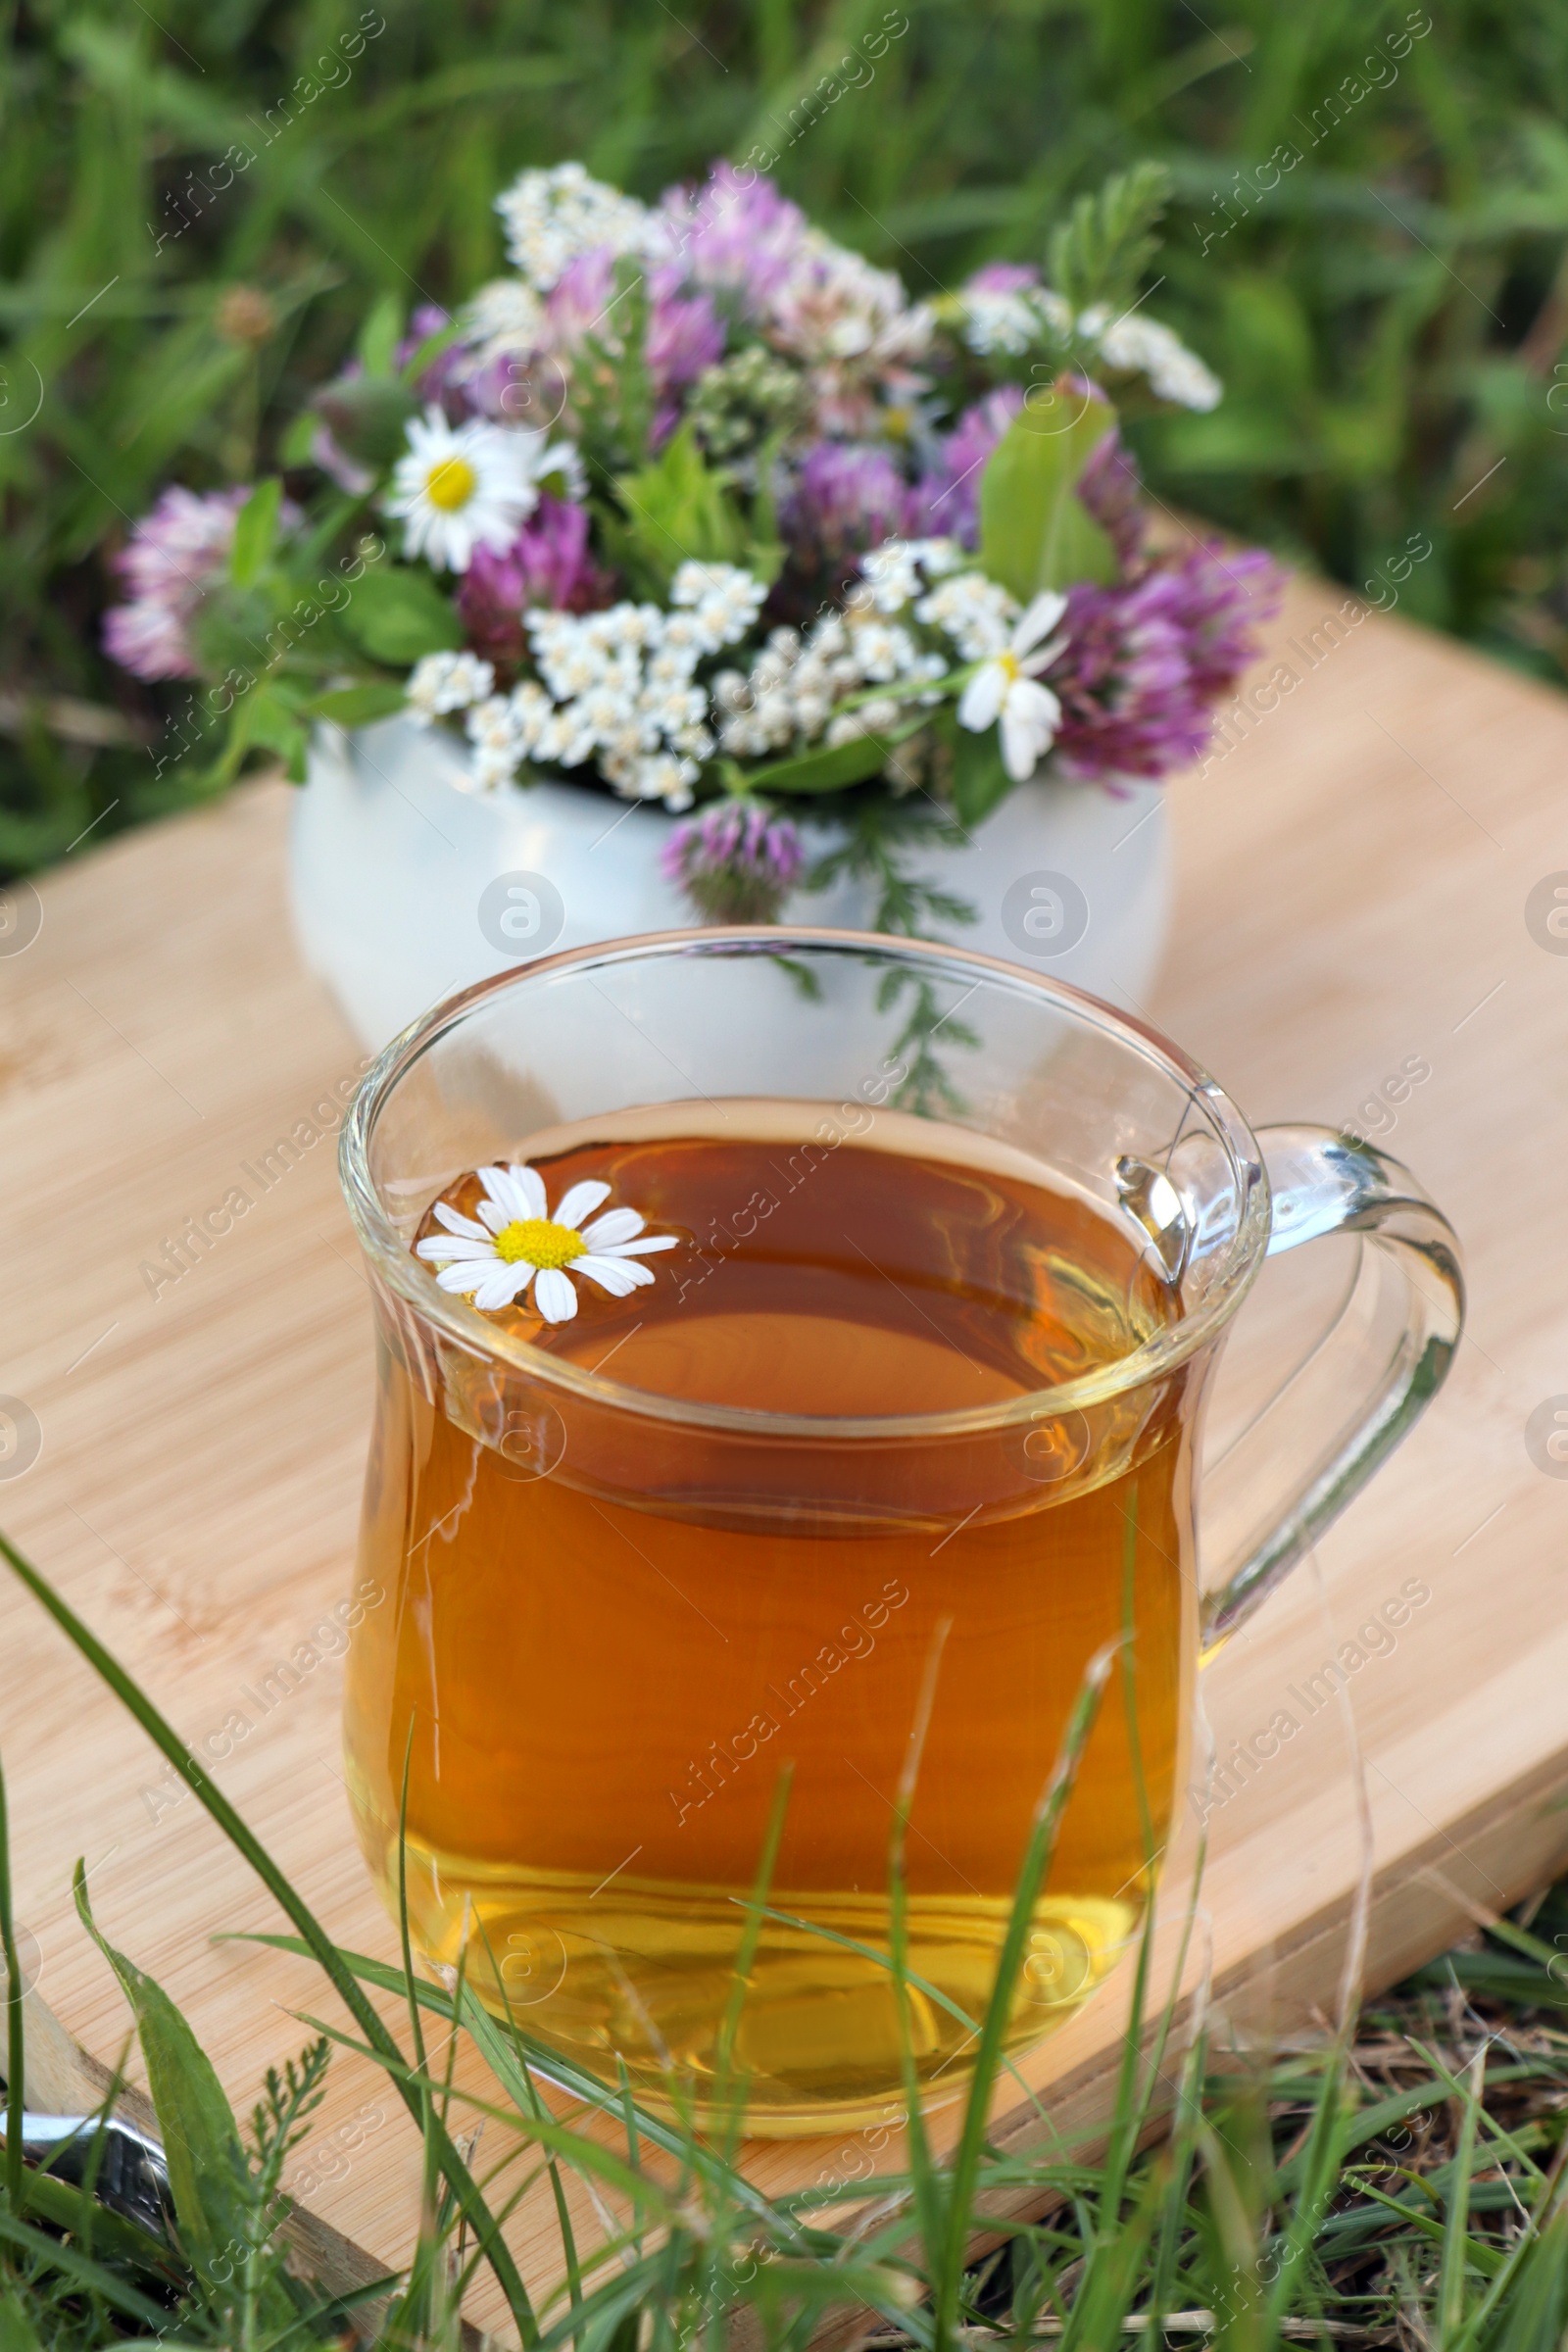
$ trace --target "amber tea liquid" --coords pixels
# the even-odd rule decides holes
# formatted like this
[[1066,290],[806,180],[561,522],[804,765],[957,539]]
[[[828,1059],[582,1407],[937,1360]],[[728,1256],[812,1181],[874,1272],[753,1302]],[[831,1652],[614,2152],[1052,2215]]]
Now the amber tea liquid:
[[[984,1412],[1119,1360],[1178,1312],[1136,1228],[1045,1182],[1022,1156],[967,1132],[888,1112],[829,1146],[809,1103],[645,1110],[533,1141],[525,1154],[555,1201],[578,1179],[597,1178],[680,1247],[647,1261],[656,1280],[619,1300],[581,1281],[572,1321],[546,1325],[527,1304],[489,1318],[624,1393],[620,1405],[446,1352],[439,1366],[386,1331],[361,1567],[397,1597],[363,1628],[348,1663],[347,1745],[357,1824],[373,1871],[396,1907],[399,1803],[408,1757],[408,1885],[414,1939],[437,1963],[466,1965],[482,1996],[585,2067],[658,2101],[673,2069],[702,2103],[780,1767],[794,1768],[771,1908],[881,1952],[887,1949],[889,1834],[934,1638],[948,1624],[906,1842],[912,1974],[979,2017],[1032,1818],[1092,1653],[1126,1633],[1065,1817],[1013,2011],[1012,2047],[1034,2043],[1081,2005],[1137,1933],[1182,1769],[1193,1640],[1190,1479],[1194,1368],[1054,1422],[993,1427]],[[899,2087],[898,2013],[887,1970],[799,1924],[764,1926],[737,2042],[754,2130],[809,2131],[882,2117]],[[916,2066],[934,2100],[961,2089],[968,2032],[939,2002],[913,1993]],[[973,1417],[920,1441],[882,1441],[857,1424],[911,1414]],[[809,1417],[773,1429],[708,1427],[681,1405]],[[468,1176],[443,1198],[471,1213],[479,1186]],[[665,1402],[645,1417],[625,1391]]]

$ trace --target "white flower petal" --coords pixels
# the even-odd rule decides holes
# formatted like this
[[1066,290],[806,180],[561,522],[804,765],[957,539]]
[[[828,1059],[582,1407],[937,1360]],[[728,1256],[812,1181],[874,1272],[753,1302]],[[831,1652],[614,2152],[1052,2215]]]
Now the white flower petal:
[[524,1260],[509,1264],[498,1260],[494,1267],[473,1294],[473,1304],[483,1311],[493,1311],[511,1303],[526,1289],[536,1270]]
[[652,1271],[633,1261],[616,1258],[600,1257],[590,1254],[573,1261],[572,1271],[593,1280],[605,1291],[615,1297],[629,1296],[634,1289],[655,1280]]
[[1036,647],[1055,625],[1066,608],[1066,598],[1058,592],[1047,591],[1037,595],[1022,613],[1013,630],[1011,644],[1013,654],[1021,656]]
[[558,1324],[570,1320],[577,1312],[577,1298],[572,1284],[565,1273],[558,1268],[545,1268],[538,1272],[534,1285],[534,1303],[545,1320]]
[[1035,734],[1028,721],[1004,708],[1002,715],[1000,732],[1004,764],[1008,775],[1014,783],[1026,783],[1033,774],[1038,761]]
[[434,1205],[434,1214],[437,1220],[449,1233],[478,1240],[487,1239],[485,1227],[452,1208],[444,1201],[437,1201]]
[[491,1258],[483,1261],[459,1262],[443,1266],[436,1276],[439,1287],[450,1293],[472,1292],[487,1279],[495,1260]]
[[601,1181],[589,1180],[573,1185],[563,1198],[554,1212],[554,1221],[570,1229],[580,1229],[583,1219],[600,1206],[610,1196],[612,1186]]
[[1037,676],[1051,666],[1065,649],[1069,641],[1067,633],[1062,631],[1020,662],[1019,668],[1025,676]]
[[1058,699],[1052,689],[1031,678],[1021,678],[1012,685],[1007,704],[1024,713],[1031,724],[1049,740],[1053,738],[1060,722],[1061,707]]
[[999,662],[985,662],[964,688],[957,706],[956,716],[959,724],[971,731],[982,732],[997,720],[1006,697],[1009,680],[1006,672]]
[[590,1225],[580,1227],[583,1238],[594,1250],[629,1240],[642,1231],[645,1221],[641,1214],[627,1206],[607,1211]]
[[512,1210],[495,1200],[487,1198],[478,1204],[478,1211],[484,1227],[492,1238],[514,1220]]
[[518,1197],[524,1204],[519,1213],[524,1218],[546,1218],[548,1214],[546,1193],[543,1181],[532,1167],[524,1163],[510,1163],[507,1172],[513,1180]]
[[1019,679],[1012,684],[1001,714],[1001,735],[1004,762],[1014,783],[1026,782],[1054,739],[1061,709],[1054,693],[1031,679]]
[[596,1253],[616,1258],[626,1258],[668,1250],[678,1246],[678,1236],[655,1236],[616,1245],[598,1245]]
[[[476,1171],[491,1204],[501,1212],[501,1225],[528,1216],[530,1212],[522,1203],[524,1196],[514,1182],[511,1170],[498,1166],[486,1166]],[[487,1224],[491,1222],[486,1202],[479,1202],[478,1213]],[[500,1231],[500,1224],[491,1228]]]
[[495,1262],[496,1254],[493,1244],[488,1238],[482,1241],[470,1241],[464,1237],[448,1237],[430,1236],[416,1245],[416,1253],[428,1260],[439,1262]]

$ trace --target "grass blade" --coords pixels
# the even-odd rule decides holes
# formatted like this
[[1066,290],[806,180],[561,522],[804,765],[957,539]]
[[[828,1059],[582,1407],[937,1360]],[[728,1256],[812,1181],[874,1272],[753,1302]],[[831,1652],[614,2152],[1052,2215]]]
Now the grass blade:
[[1459,2331],[1464,2315],[1467,2235],[1471,2178],[1474,2164],[1478,2115],[1485,2077],[1486,2047],[1484,2043],[1467,2070],[1457,2146],[1451,2169],[1438,2294],[1437,2332],[1438,2352],[1448,2352]]
[[933,2313],[937,2345],[949,2343],[957,2323],[958,2300],[973,2222],[974,2197],[989,2111],[1036,1901],[1052,1858],[1059,1826],[1107,1681],[1121,1646],[1120,1638],[1104,1645],[1089,1662],[1064,1733],[1055,1765],[1038,1805],[987,2007],[967,2098],[963,2125],[947,2192],[947,2235],[939,2254],[933,2289]]
[[[779,1771],[741,1939],[734,1964],[730,1992],[715,2050],[713,2100],[721,2111],[729,2104],[735,2047],[763,1924],[764,1909],[782,1837],[793,1778],[793,1766],[787,1762]],[[745,2079],[734,2084],[734,2111],[726,2132],[726,2154],[731,2150],[744,2109]]]
[[10,2212],[20,2218],[24,2208],[22,2118],[24,2104],[24,1991],[12,1905],[8,1808],[4,1773],[0,1766],[0,1951],[5,1963],[7,1993],[7,2027],[5,2183]]
[[161,2336],[169,2322],[169,2311],[71,2245],[63,2243],[0,2209],[0,2238],[30,2255],[44,2269],[57,2271],[86,2291],[97,2296],[121,2312],[151,2327]]
[[[0,1532],[0,1554],[189,1786],[199,1801],[296,1927],[302,1939],[364,2033],[368,2048],[382,2061],[402,2069],[399,2048],[325,1932],[244,1821],[158,1709],[37,1569]],[[431,2119],[437,2160],[489,2261],[526,2347],[538,2341],[537,2320],[520,2275],[466,2167],[440,2125]],[[401,2092],[416,2124],[422,2122],[418,2100],[406,2089]]]

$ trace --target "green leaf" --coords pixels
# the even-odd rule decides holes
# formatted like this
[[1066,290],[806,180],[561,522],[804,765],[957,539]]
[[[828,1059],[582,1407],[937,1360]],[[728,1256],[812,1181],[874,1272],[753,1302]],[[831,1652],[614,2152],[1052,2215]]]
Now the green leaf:
[[320,419],[308,408],[295,416],[281,433],[277,444],[280,463],[287,467],[302,467],[312,463],[312,452]]
[[428,335],[413,350],[400,372],[403,383],[412,389],[416,387],[419,378],[441,354],[462,338],[466,330],[461,319],[449,318],[448,323]]
[[741,560],[746,569],[766,586],[771,586],[782,569],[787,552],[782,541],[772,538],[748,536]]
[[290,781],[303,782],[309,742],[308,730],[301,720],[299,705],[276,682],[260,685],[251,696],[248,740],[252,746],[274,751],[282,758]]
[[75,1886],[77,1913],[116,1975],[134,2015],[162,2137],[183,2252],[200,2275],[209,2278],[219,2256],[236,2241],[247,2242],[249,2208],[245,2192],[247,2169],[234,2118],[214,2068],[178,2009],[156,1982],[109,1944],[96,1927],[79,1863]]
[[383,293],[376,300],[367,317],[359,338],[358,355],[367,374],[373,378],[385,378],[392,374],[394,354],[402,335],[404,312],[402,302],[392,293]]
[[952,755],[951,795],[956,813],[966,830],[978,825],[1013,789],[1013,781],[1006,770],[1002,754],[999,729],[994,726],[978,733],[958,724],[953,711],[943,711],[939,718],[947,723],[941,729]]
[[406,426],[418,405],[413,392],[397,378],[368,375],[335,381],[316,396],[315,413],[329,428],[336,442],[351,459],[374,470],[385,470],[406,449]]
[[1110,582],[1117,574],[1115,548],[1076,495],[1076,486],[1091,455],[1116,421],[1113,409],[1074,378],[1059,377],[1049,398],[1025,404],[988,460],[980,481],[981,564],[986,573],[1025,604],[1043,590],[1064,588],[1076,581]]
[[257,484],[236,518],[228,570],[235,585],[250,586],[257,580],[272,552],[275,542],[282,488],[280,476],[270,476]]
[[620,505],[627,565],[645,585],[662,592],[683,561],[741,563],[749,559],[749,540],[744,518],[728,491],[729,475],[706,463],[690,420],[670,437],[659,458],[636,471],[618,476],[614,486]]
[[463,630],[453,608],[424,573],[395,565],[380,571],[366,570],[341,613],[341,625],[353,641],[375,662],[407,666],[431,652],[457,650],[463,642]]
[[373,681],[330,691],[316,697],[301,707],[301,716],[326,719],[346,728],[358,727],[397,712],[406,707],[406,695],[403,686],[392,682]]
[[1098,192],[1078,197],[1066,221],[1055,230],[1049,246],[1048,278],[1076,314],[1096,304],[1124,305],[1157,247],[1155,231],[1169,196],[1172,176],[1163,163],[1145,161],[1109,178]]
[[839,789],[880,773],[894,750],[929,722],[929,714],[922,711],[919,716],[884,733],[869,733],[832,747],[826,747],[757,769],[744,771],[747,787],[760,786],[771,792],[825,792]]
[[41,2344],[21,2295],[14,2290],[8,2289],[0,2294],[0,2344],[4,2344],[9,2352],[42,2352]]

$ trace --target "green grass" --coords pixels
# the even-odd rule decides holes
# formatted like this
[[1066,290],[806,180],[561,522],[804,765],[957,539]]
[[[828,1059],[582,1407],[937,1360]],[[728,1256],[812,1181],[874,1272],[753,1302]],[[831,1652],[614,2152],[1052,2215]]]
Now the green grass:
[[[261,1938],[319,1962],[335,2003],[298,2062],[270,2075],[243,2131],[183,2020],[154,1982],[109,1944],[89,1912],[78,1865],[77,1907],[127,1994],[171,2161],[175,2255],[42,2171],[20,2171],[10,2135],[0,2194],[0,2341],[8,2352],[79,2352],[151,2341],[265,2352],[339,2339],[349,2314],[383,2352],[458,2346],[462,2298],[488,2265],[527,2352],[719,2352],[743,2315],[767,2352],[801,2352],[824,2316],[871,2311],[883,2352],[954,2352],[978,2343],[1095,2352],[1155,2340],[1262,2352],[1293,2344],[1423,2347],[1423,2352],[1559,2352],[1568,2313],[1568,1892],[1551,1889],[1312,2046],[1220,2057],[1200,2030],[1183,2052],[1151,1976],[1148,1938],[1137,1966],[1136,2016],[1102,2147],[1070,2144],[1042,2110],[1038,2154],[1005,2157],[984,2126],[1031,1906],[1113,1652],[1092,1668],[1035,1824],[954,2158],[937,2164],[915,2120],[902,2170],[857,2180],[858,2224],[844,2226],[845,2180],[767,2197],[733,2166],[734,2131],[703,2135],[680,2120],[686,2086],[672,2080],[675,2122],[637,2109],[479,2005],[463,1977],[437,1984],[403,1966],[338,1949],[152,1704],[24,1557],[0,1537],[0,1553],[166,1755],[279,1903],[296,1933]],[[331,2048],[341,2043],[381,2068],[423,2134],[426,2159],[416,2247],[409,2265],[345,2301],[284,2263],[282,2165],[309,2129]],[[498,2224],[539,2183],[555,2191],[563,2283],[550,2297],[531,2296],[506,2254]],[[737,1959],[724,2049],[732,2045],[788,1788],[782,1784]],[[616,2125],[614,2140],[590,2138],[545,2107],[531,2070],[537,2064]],[[608,2225],[592,2245],[572,2233],[564,2176],[589,2186]],[[460,2035],[488,2063],[490,2093],[453,2088]],[[0,1796],[0,1931],[16,1974]],[[891,1849],[895,1921],[910,1770]],[[408,2025],[395,2036],[368,1992],[396,1995]],[[989,2213],[998,2251],[971,2261],[978,2218]],[[471,2171],[478,2121],[487,2123],[487,2171]],[[744,2097],[722,2062],[712,2100]],[[446,2034],[445,2068],[431,2059],[427,2026]],[[906,1991],[896,1927],[891,1965]]]
[[[1435,545],[1400,589],[1402,609],[1553,678],[1568,664],[1568,25],[1554,0],[1450,0],[1401,59],[1380,47],[1407,19],[1337,1],[1232,0],[1199,12],[1182,0],[835,0],[638,6],[619,0],[388,0],[379,8],[250,0],[35,0],[10,11],[0,127],[0,473],[7,562],[0,569],[0,867],[33,866],[178,801],[145,749],[182,698],[135,687],[97,652],[107,554],[171,475],[200,487],[247,477],[301,399],[347,352],[369,298],[458,298],[500,263],[491,196],[521,166],[580,153],[597,172],[647,193],[716,155],[777,149],[777,177],[827,226],[929,292],[992,254],[1037,257],[1070,197],[1142,155],[1167,162],[1177,189],[1149,299],[1227,379],[1221,410],[1148,423],[1138,437],[1156,491],[1359,585],[1416,530]],[[211,204],[178,201],[241,140],[256,157]],[[895,28],[883,53],[830,103],[812,97],[828,71]]]

